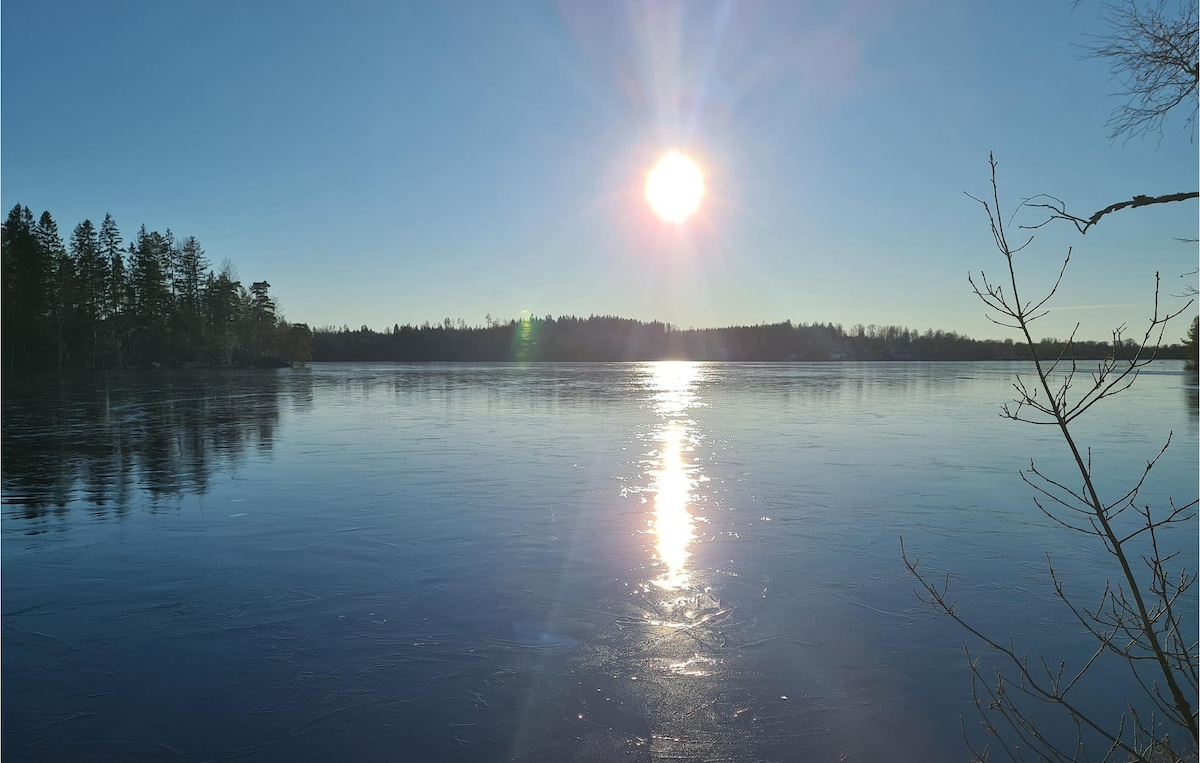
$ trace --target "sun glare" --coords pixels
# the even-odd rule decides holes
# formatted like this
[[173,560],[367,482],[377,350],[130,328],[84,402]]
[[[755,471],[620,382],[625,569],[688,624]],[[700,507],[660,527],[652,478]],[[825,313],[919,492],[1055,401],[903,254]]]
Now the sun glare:
[[674,223],[683,222],[697,210],[705,194],[704,177],[698,166],[689,157],[677,152],[671,152],[664,156],[647,175],[645,186],[645,196],[652,209],[663,220]]

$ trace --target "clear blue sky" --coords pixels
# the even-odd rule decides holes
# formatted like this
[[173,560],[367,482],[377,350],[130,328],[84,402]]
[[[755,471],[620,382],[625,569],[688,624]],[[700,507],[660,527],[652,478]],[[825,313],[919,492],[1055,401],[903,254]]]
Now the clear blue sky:
[[[289,319],[321,325],[385,326],[462,317],[471,325],[520,314],[608,314],[696,327],[780,321],[896,324],[951,329],[979,337],[1006,335],[986,321],[965,280],[969,270],[1000,271],[982,212],[962,192],[988,193],[987,152],[995,151],[1008,200],[1050,192],[1082,214],[1134,195],[1196,190],[1198,149],[1179,119],[1161,137],[1113,143],[1104,124],[1118,100],[1105,62],[1082,57],[1088,34],[1102,32],[1099,2],[1058,0],[806,2],[354,2],[5,0],[2,7],[2,170],[0,190],[5,211],[18,202],[53,214],[66,238],[78,222],[112,213],[127,241],[141,226],[198,237],[214,265],[231,258],[244,282],[267,279]],[[1027,256],[1030,290],[1072,244],[1076,253],[1055,313],[1043,322],[1041,335],[1063,336],[1077,320],[1085,337],[1103,338],[1115,323],[1141,324],[1158,269],[1168,292],[1180,292],[1197,263],[1196,248],[1174,237],[1197,237],[1197,205],[1184,203],[1114,215],[1084,237],[1065,224],[1043,232]],[[698,215],[680,227],[656,220],[641,197],[645,172],[669,148],[691,153],[705,171],[709,192]]]

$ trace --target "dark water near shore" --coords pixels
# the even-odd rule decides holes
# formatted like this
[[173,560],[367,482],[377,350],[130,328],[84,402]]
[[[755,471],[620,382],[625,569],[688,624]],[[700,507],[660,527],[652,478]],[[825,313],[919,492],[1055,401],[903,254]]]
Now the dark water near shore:
[[[965,607],[984,629],[1028,638],[1063,657],[1085,643],[1054,598],[1045,574],[1045,551],[1068,580],[1086,588],[1105,576],[1092,549],[1039,514],[1017,472],[1035,458],[1048,470],[1065,464],[1052,430],[1007,422],[996,416],[1023,364],[665,364],[328,365],[263,372],[130,372],[3,380],[3,755],[6,760],[774,760],[917,761],[965,759],[958,716],[972,713],[961,631],[915,601],[898,538],[931,569],[950,569]],[[1178,363],[1163,362],[1142,376],[1133,388],[1079,424],[1108,488],[1136,478],[1170,431],[1175,437],[1142,495],[1147,503],[1194,499],[1197,485],[1197,408]],[[1195,569],[1195,529],[1175,541]],[[1104,691],[1120,692],[1125,678],[1104,672]]]

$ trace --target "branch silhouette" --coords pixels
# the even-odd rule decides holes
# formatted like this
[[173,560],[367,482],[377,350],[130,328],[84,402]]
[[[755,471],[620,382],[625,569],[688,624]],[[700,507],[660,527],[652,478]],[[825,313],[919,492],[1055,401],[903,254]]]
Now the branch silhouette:
[[[920,558],[910,556],[901,537],[901,553],[905,566],[918,582],[917,597],[1001,656],[990,668],[964,644],[972,677],[974,703],[982,727],[1009,758],[1060,761],[1119,760],[1151,762],[1196,760],[1198,745],[1196,614],[1178,605],[1192,595],[1197,573],[1178,567],[1178,552],[1169,551],[1167,540],[1193,543],[1197,500],[1156,511],[1138,501],[1146,480],[1170,445],[1171,436],[1125,488],[1108,497],[1096,478],[1091,449],[1077,437],[1075,421],[1102,401],[1128,389],[1156,355],[1168,323],[1191,307],[1191,301],[1175,312],[1160,309],[1159,279],[1156,273],[1154,310],[1139,341],[1124,341],[1125,325],[1113,330],[1113,352],[1086,374],[1074,351],[1074,334],[1059,351],[1046,356],[1031,334],[1030,323],[1044,316],[1063,279],[1070,256],[1069,249],[1056,279],[1041,297],[1022,298],[1014,255],[1032,244],[1033,235],[1011,244],[1002,215],[994,156],[990,156],[991,199],[972,198],[982,206],[1006,271],[1000,282],[972,274],[968,281],[995,323],[1018,330],[1032,357],[1033,372],[1014,381],[1015,400],[1001,408],[1002,418],[1056,428],[1072,465],[1060,477],[1033,462],[1019,475],[1034,491],[1034,506],[1059,526],[1090,538],[1112,567],[1109,580],[1090,605],[1081,603],[1081,594],[1069,590],[1047,554],[1048,574],[1055,596],[1094,642],[1088,651],[1071,659],[1055,659],[1020,648],[1011,637],[988,634],[963,614],[959,600],[950,595],[950,573],[934,577],[920,568]],[[1121,699],[1118,722],[1085,703],[1089,676],[1110,660],[1125,663],[1142,695]],[[1048,707],[1074,726],[1074,734],[1053,733],[1043,722]],[[963,723],[968,747],[976,761],[988,761],[991,749],[974,747]],[[1103,210],[1094,219],[1127,206],[1140,205],[1135,201]],[[1016,208],[1045,206],[1026,200]]]
[[[1054,197],[1043,194],[1027,201],[1025,205],[1032,208],[1042,208],[1050,210],[1052,214],[1047,220],[1037,224],[1019,226],[1023,229],[1037,229],[1043,227],[1053,220],[1065,220],[1073,223],[1081,234],[1085,234],[1105,216],[1124,209],[1141,207],[1200,198],[1200,191],[1192,191],[1157,196],[1135,195],[1132,199],[1112,204],[1085,218],[1068,213],[1064,202]],[[1050,200],[1040,203],[1030,203],[1039,198]]]

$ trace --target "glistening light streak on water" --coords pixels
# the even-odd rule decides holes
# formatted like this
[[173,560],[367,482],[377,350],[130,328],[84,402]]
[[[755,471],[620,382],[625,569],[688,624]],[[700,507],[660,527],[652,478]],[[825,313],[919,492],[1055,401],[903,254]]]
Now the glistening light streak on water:
[[654,531],[657,538],[656,549],[659,561],[666,567],[664,576],[653,582],[664,589],[678,589],[687,586],[686,562],[690,554],[688,547],[694,539],[694,520],[689,508],[693,500],[693,488],[702,477],[695,466],[686,462],[684,453],[693,451],[697,438],[694,421],[685,417],[688,409],[698,403],[697,385],[700,372],[699,366],[691,363],[664,362],[653,365],[651,383],[656,414],[664,422],[655,436],[658,442],[656,466],[646,472],[654,479],[651,488],[655,496]]
[[682,588],[688,582],[684,564],[689,556],[688,547],[694,537],[694,520],[688,509],[692,496],[693,479],[689,477],[682,458],[681,451],[685,429],[677,422],[671,421],[660,433],[660,445],[661,469],[649,473],[654,476],[656,549],[660,560],[666,567],[666,576],[654,582],[659,586],[670,589]]
[[653,397],[656,415],[664,419],[683,415],[690,408],[698,404],[697,385],[700,379],[700,364],[681,361],[664,361],[648,364],[652,375],[650,387],[655,390]]

